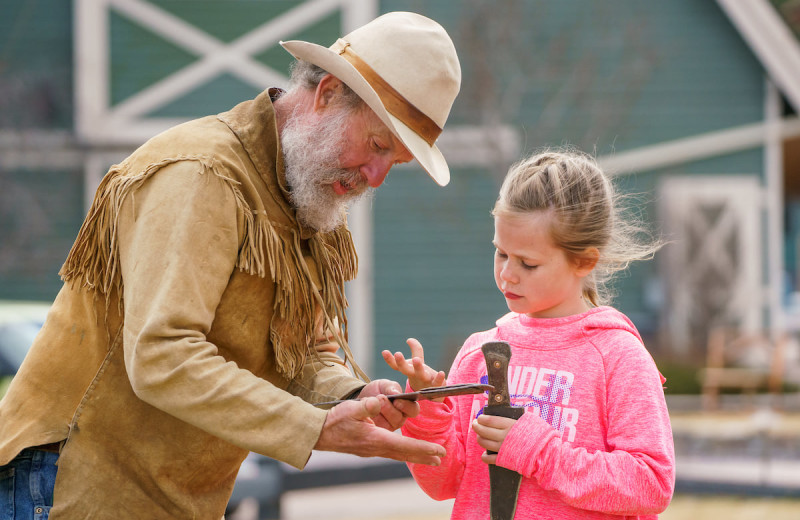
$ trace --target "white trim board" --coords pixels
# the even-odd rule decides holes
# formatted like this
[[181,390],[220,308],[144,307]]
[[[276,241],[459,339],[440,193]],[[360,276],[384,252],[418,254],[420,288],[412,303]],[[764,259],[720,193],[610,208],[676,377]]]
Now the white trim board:
[[[653,170],[759,147],[764,146],[773,128],[772,123],[760,122],[641,147],[614,154],[610,154],[598,157],[598,163],[611,175],[621,175]],[[783,118],[778,123],[777,133],[783,139],[800,136],[800,117]]]
[[782,19],[768,0],[716,0],[722,10],[728,17],[765,68],[773,81],[792,105],[796,112],[800,112],[800,42]]

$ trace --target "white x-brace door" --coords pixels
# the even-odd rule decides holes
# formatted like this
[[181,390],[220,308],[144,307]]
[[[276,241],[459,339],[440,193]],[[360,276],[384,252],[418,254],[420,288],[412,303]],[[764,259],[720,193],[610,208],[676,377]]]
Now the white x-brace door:
[[[284,71],[277,71],[251,57],[279,44],[279,40],[290,39],[293,34],[338,10],[342,17],[342,26],[345,33],[369,21],[377,15],[377,0],[307,0],[228,43],[221,41],[200,28],[146,0],[75,0],[76,80],[76,128],[79,138],[90,145],[136,145],[181,121],[169,118],[148,117],[147,115],[188,93],[196,87],[226,72],[259,90],[272,86],[285,86],[287,79]],[[173,73],[113,106],[110,101],[110,47],[109,14],[111,10],[198,57],[195,62]]]
[[767,299],[767,288],[763,274],[765,247],[762,237],[764,191],[755,176],[693,176],[665,178],[660,190],[662,220],[667,237],[672,242],[664,249],[664,280],[668,280],[664,330],[668,331],[673,348],[679,353],[686,354],[691,346],[703,346],[706,331],[713,325],[732,325],[751,332],[762,330]]

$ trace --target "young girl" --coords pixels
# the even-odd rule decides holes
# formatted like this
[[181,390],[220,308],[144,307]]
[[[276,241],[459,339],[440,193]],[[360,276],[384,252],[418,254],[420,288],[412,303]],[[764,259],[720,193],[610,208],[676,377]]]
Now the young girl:
[[[609,294],[603,289],[610,276],[635,260],[650,258],[660,245],[637,242],[638,228],[620,220],[611,184],[592,158],[577,152],[542,152],[511,167],[494,208],[494,278],[511,312],[498,320],[494,329],[470,335],[455,359],[447,378],[447,384],[487,382],[487,371],[480,345],[492,341],[508,342],[512,350],[508,380],[512,404],[526,409],[520,420],[481,414],[488,395],[450,397],[441,402],[422,401],[420,415],[405,422],[402,434],[442,444],[448,452],[439,467],[409,464],[413,476],[425,492],[436,500],[455,498],[451,519],[489,519],[490,490],[488,464],[496,464],[522,474],[514,519],[567,519],[654,518],[668,506],[674,489],[675,465],[671,429],[662,386],[664,381],[630,319],[605,304]],[[385,361],[407,377],[412,391],[445,384],[445,374],[424,365],[423,348],[416,340],[408,339],[412,358],[383,351]]]

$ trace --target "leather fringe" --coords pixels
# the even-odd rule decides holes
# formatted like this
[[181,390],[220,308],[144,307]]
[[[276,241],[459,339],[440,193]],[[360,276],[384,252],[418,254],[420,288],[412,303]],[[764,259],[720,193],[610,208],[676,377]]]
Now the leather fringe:
[[[329,233],[314,235],[309,241],[311,253],[317,262],[324,285],[321,297],[314,284],[303,257],[298,229],[289,229],[289,235],[278,233],[264,210],[251,208],[239,187],[238,181],[221,173],[208,158],[200,156],[179,156],[154,163],[138,174],[130,174],[123,163],[112,167],[99,186],[89,212],[59,273],[64,282],[76,282],[105,296],[107,305],[111,294],[122,295],[123,283],[119,269],[119,253],[117,239],[117,220],[120,209],[127,196],[132,195],[149,177],[168,164],[184,160],[197,161],[203,166],[201,175],[210,171],[226,182],[234,193],[238,208],[244,218],[243,240],[236,266],[239,270],[262,278],[267,276],[267,268],[276,287],[275,301],[270,336],[279,372],[290,380],[300,373],[315,339],[315,317],[319,307],[355,372],[365,381],[369,380],[355,362],[347,344],[344,282],[353,279],[357,272],[357,256],[349,231],[344,225]],[[337,317],[341,330],[332,326],[333,317]]]

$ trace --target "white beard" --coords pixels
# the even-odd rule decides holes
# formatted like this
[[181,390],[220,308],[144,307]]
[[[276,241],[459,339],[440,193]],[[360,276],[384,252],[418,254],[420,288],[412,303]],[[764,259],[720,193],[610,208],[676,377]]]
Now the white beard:
[[[280,140],[284,158],[286,180],[290,190],[290,200],[296,210],[298,220],[303,224],[321,232],[329,232],[346,221],[347,207],[366,194],[371,194],[374,190],[368,187],[358,171],[346,170],[339,167],[338,157],[345,143],[346,130],[352,110],[340,109],[331,114],[326,114],[318,121],[312,121],[308,116],[293,114],[289,116],[281,133]],[[344,195],[338,195],[333,191],[332,184],[337,181],[356,188]]]

